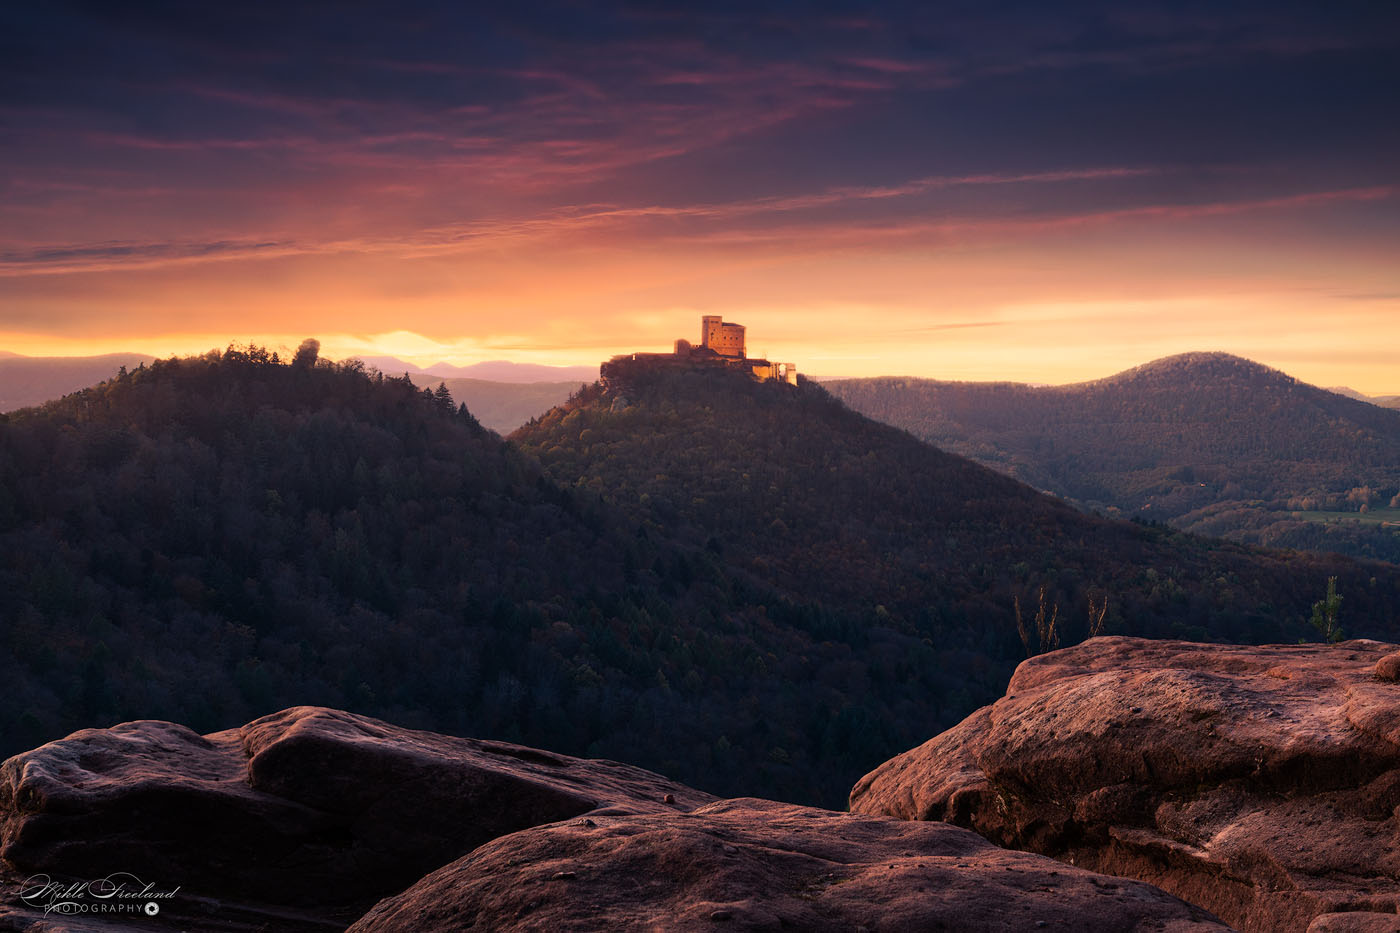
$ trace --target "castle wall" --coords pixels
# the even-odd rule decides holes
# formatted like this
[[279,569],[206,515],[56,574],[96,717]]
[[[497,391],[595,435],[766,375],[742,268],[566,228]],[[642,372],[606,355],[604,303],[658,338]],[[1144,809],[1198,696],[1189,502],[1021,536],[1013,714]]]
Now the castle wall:
[[676,340],[673,353],[652,353],[640,352],[615,356],[601,366],[600,379],[604,387],[619,385],[640,374],[678,368],[699,369],[717,368],[743,371],[762,381],[775,380],[797,385],[797,372],[794,364],[773,362],[765,359],[748,359],[745,354],[745,328],[741,325],[724,323],[720,316],[704,316],[702,320],[702,343],[696,347],[683,338]]
[[752,363],[751,371],[754,377],[763,381],[780,379],[779,365],[765,361]]
[[744,358],[746,354],[744,326],[730,323],[725,324],[720,316],[702,316],[702,335],[701,346],[727,357]]

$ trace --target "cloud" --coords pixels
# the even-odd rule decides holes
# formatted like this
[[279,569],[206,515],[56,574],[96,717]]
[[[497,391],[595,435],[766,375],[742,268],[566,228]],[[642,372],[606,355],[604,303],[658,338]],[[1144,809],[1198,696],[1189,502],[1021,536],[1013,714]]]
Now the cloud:
[[[1120,167],[1017,174],[980,174],[960,176],[931,176],[889,186],[843,186],[803,195],[763,197],[739,201],[672,205],[570,205],[534,218],[473,223],[422,231],[416,241],[423,245],[446,245],[485,238],[506,238],[557,233],[607,226],[620,228],[633,221],[664,220],[699,220],[718,227],[752,217],[785,215],[848,204],[914,198],[932,192],[961,187],[1035,185],[1072,182],[1117,180],[1159,174],[1155,168]],[[776,232],[781,236],[801,236],[800,230],[785,225]],[[733,231],[736,237],[762,236],[746,228]],[[684,230],[673,230],[670,235],[684,237],[688,232]],[[928,225],[921,222],[918,226],[927,230]]]
[[1338,293],[1334,296],[1347,301],[1360,302],[1385,302],[1400,301],[1400,291],[1390,291],[1388,292],[1346,292]]
[[128,243],[116,242],[46,246],[26,249],[0,250],[0,276],[89,272],[158,267],[181,263],[254,258],[287,255],[298,251],[296,245],[288,241],[248,241],[217,240],[204,242]]
[[[1162,170],[1148,167],[1096,167],[1040,173],[931,176],[889,186],[844,186],[801,195],[698,204],[652,205],[577,204],[554,208],[537,215],[503,216],[406,230],[402,233],[343,237],[273,237],[198,241],[73,243],[0,251],[0,276],[148,269],[174,264],[311,255],[357,254],[423,258],[475,251],[508,252],[524,257],[538,250],[670,241],[700,247],[775,247],[784,251],[844,249],[869,250],[900,243],[965,243],[971,239],[998,240],[1143,221],[1173,224],[1209,218],[1390,200],[1400,193],[1400,185],[1305,192],[1274,197],[1175,204],[1147,204],[1104,210],[1082,210],[1072,206],[1025,210],[1009,215],[910,207],[885,216],[830,216],[830,211],[873,203],[912,201],[941,191],[988,186],[1036,188],[1075,183],[1116,182],[1160,175]],[[803,215],[815,212],[828,215],[814,220]]]

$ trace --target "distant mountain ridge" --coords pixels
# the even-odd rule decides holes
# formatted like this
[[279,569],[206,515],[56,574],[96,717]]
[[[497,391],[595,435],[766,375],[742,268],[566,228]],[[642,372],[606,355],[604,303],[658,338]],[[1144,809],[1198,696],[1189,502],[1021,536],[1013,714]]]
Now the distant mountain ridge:
[[826,387],[856,410],[1091,508],[1169,521],[1180,527],[1263,544],[1339,549],[1361,556],[1400,560],[1400,541],[1382,526],[1372,529],[1322,525],[1306,513],[1385,508],[1400,491],[1400,412],[1308,385],[1277,370],[1225,353],[1190,353],[1154,361],[1097,381],[1054,387],[889,378],[828,381]]
[[[405,376],[420,388],[434,389],[443,384],[458,403],[465,404],[482,425],[503,435],[511,432],[557,405],[562,404],[583,385],[598,379],[598,367],[546,367],[500,361],[464,367],[439,364],[427,369],[412,368],[412,364],[390,357],[358,358],[364,364],[392,376]],[[512,378],[500,379],[454,375],[452,371],[471,371],[502,374]],[[547,381],[528,378],[542,373],[549,374]]]
[[81,357],[31,357],[0,351],[0,413],[35,406],[115,376],[122,367],[132,368],[153,362],[156,357],[134,353],[120,353]]
[[534,418],[565,402],[571,394],[578,391],[583,383],[579,381],[537,382],[501,382],[468,378],[442,377],[426,372],[408,372],[408,377],[416,386],[432,389],[444,384],[456,402],[465,404],[482,425],[503,435],[515,430]]
[[482,425],[505,435],[564,401],[582,385],[597,380],[599,367],[558,367],[500,361],[491,361],[461,367],[441,362],[422,369],[395,357],[358,357],[363,363],[389,375],[406,376],[418,387],[434,389],[440,384],[444,384],[456,401],[466,405]]
[[1400,406],[1400,395],[1370,396],[1346,386],[1325,387],[1327,391],[1383,407],[1395,407]]
[[[394,377],[408,374],[416,386],[434,388],[444,380],[456,400],[467,404],[484,426],[505,434],[564,400],[582,384],[598,379],[598,367],[560,367],[499,361],[460,366],[440,362],[424,369],[392,356],[358,357],[364,364]],[[36,406],[114,377],[124,365],[129,369],[153,363],[156,357],[137,353],[119,353],[81,357],[29,357],[8,351],[0,351],[0,412]]]
[[405,373],[423,373],[444,378],[466,378],[503,383],[572,382],[590,382],[598,378],[599,370],[598,366],[553,366],[502,360],[488,361],[462,366],[441,362],[424,367],[390,356],[358,356],[360,361],[389,375],[399,376]]

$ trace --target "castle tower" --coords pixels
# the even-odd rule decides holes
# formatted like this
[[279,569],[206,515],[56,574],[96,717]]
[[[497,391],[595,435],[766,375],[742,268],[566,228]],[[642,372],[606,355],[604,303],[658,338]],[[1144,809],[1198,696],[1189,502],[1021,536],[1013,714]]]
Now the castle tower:
[[745,346],[745,328],[741,325],[724,323],[721,316],[713,315],[702,316],[701,346],[709,349],[722,356],[742,359],[746,357]]

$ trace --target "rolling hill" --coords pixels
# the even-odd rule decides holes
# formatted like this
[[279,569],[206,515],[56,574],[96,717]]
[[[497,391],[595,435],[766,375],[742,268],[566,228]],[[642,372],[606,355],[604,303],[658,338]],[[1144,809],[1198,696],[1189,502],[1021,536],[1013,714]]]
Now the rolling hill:
[[1400,413],[1305,384],[1277,371],[1228,354],[1189,354],[1160,360],[1100,381],[1057,387],[1037,387],[1008,383],[964,383],[892,378],[830,381],[823,385],[856,410],[1091,509],[1164,521],[1181,528],[1259,544],[1339,551],[1373,558],[1400,560],[1400,529],[1383,525],[1384,511],[1400,504]]
[[1393,395],[1379,396],[1370,396],[1345,386],[1326,387],[1327,391],[1366,402],[1383,407],[1391,408],[1400,407],[1400,396]]

